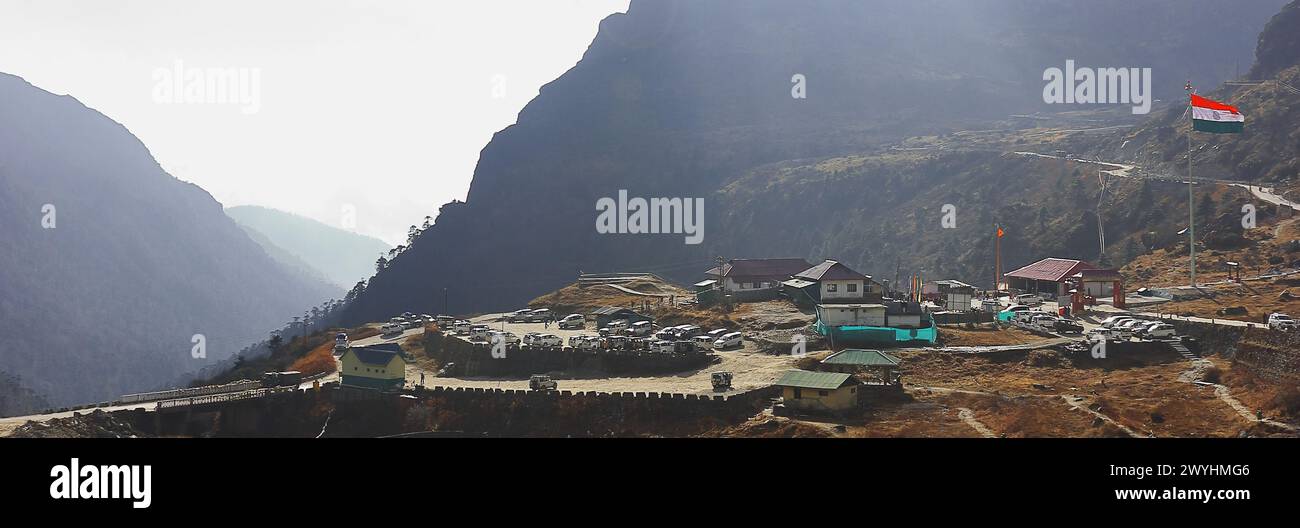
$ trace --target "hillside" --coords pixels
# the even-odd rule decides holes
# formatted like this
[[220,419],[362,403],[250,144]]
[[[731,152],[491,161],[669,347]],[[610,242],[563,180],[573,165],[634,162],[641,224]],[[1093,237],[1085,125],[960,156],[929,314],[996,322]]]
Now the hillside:
[[[0,340],[0,367],[53,405],[99,401],[116,395],[155,388],[227,356],[334,293],[330,288],[303,280],[282,268],[222,212],[221,205],[202,189],[166,174],[143,144],[123,126],[69,97],[50,94],[15,76],[0,73],[0,226],[0,320],[5,322]],[[194,335],[205,338],[206,358],[193,358]]]
[[[836,256],[877,275],[892,275],[902,253],[950,274],[980,278],[991,265],[978,240],[999,216],[1044,236],[1025,250],[1084,253],[1089,199],[1055,201],[1064,209],[1048,212],[1054,227],[1028,227],[1039,219],[1034,198],[1015,193],[1021,180],[1037,182],[1036,164],[957,152],[919,161],[882,159],[846,179],[843,186],[818,188],[809,181],[796,191],[814,203],[785,201],[786,188],[767,175],[771,167],[814,165],[826,159],[879,156],[882,150],[909,137],[988,129],[1012,115],[1081,110],[1042,103],[1042,72],[1072,58],[1084,64],[1151,67],[1156,71],[1192,71],[1193,81],[1213,84],[1229,77],[1235,64],[1248,62],[1259,30],[1283,2],[1236,3],[1219,0],[1131,2],[1007,1],[980,3],[941,0],[921,2],[829,2],[799,3],[766,0],[746,3],[745,10],[723,1],[634,1],[627,13],[607,18],[579,64],[542,89],[511,126],[497,134],[481,153],[467,201],[443,205],[434,225],[368,283],[367,290],[349,307],[348,322],[380,319],[397,310],[440,311],[444,287],[452,312],[479,312],[509,308],[573,281],[578,272],[652,271],[683,283],[694,282],[714,257],[800,256],[813,260]],[[596,202],[624,189],[633,197],[703,198],[705,235],[700,245],[684,245],[682,235],[601,235],[593,229]],[[959,196],[996,198],[1006,208],[975,213],[960,224],[966,239],[940,238],[919,250],[905,246],[902,236],[930,233],[922,213],[943,206],[940,184]],[[876,194],[907,198],[911,205],[892,203],[878,215]],[[1175,98],[1182,85],[1154,84],[1157,98]],[[901,216],[907,227],[884,241],[870,237],[897,224]],[[807,98],[792,97],[794,75],[804,75]],[[1211,24],[1222,29],[1212,40],[1196,29]],[[761,197],[743,186],[751,180],[769,190]],[[855,237],[822,230],[850,224]],[[1023,172],[985,173],[988,168]],[[965,176],[944,173],[958,167]]]
[[345,290],[373,274],[377,257],[392,248],[379,239],[351,232],[294,214],[258,206],[237,206],[226,208],[225,212],[250,234],[267,252],[287,266],[301,270],[309,276],[321,276],[334,285]]
[[[1193,139],[1194,156],[1193,177],[1200,178],[1256,182],[1292,192],[1300,182],[1300,130],[1295,125],[1300,119],[1300,25],[1300,2],[1292,1],[1269,21],[1259,35],[1255,61],[1248,74],[1241,79],[1242,85],[1197,84],[1200,95],[1237,106],[1247,119],[1242,134],[1217,134],[1195,133]],[[1177,99],[1180,103],[1153,115],[1151,120],[1127,133],[1110,138],[1094,147],[1093,151],[1104,159],[1129,161],[1163,174],[1186,178],[1189,121],[1185,115],[1187,97],[1183,95]]]

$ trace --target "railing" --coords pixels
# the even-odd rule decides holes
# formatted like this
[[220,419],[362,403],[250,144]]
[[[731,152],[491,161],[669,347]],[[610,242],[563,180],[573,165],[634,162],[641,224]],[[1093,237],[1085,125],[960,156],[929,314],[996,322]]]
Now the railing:
[[124,404],[137,403],[150,401],[165,400],[234,392],[240,392],[262,387],[261,381],[244,380],[227,384],[159,391],[124,395],[116,401]]
[[218,394],[171,400],[160,401],[156,405],[155,409],[163,409],[241,400],[259,398],[278,393],[292,392],[298,389],[295,385],[291,387],[281,387],[257,389],[240,392]]

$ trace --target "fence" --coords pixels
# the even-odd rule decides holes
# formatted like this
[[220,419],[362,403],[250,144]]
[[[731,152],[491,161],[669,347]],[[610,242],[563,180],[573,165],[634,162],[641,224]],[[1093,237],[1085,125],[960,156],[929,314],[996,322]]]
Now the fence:
[[243,380],[222,385],[216,385],[168,390],[124,395],[116,401],[122,404],[126,404],[160,400],[165,400],[245,391],[262,387],[261,381]]
[[257,389],[231,393],[226,393],[160,401],[156,405],[155,409],[162,409],[226,402],[264,397],[273,394],[293,392],[297,390],[296,386],[291,387],[281,387]]

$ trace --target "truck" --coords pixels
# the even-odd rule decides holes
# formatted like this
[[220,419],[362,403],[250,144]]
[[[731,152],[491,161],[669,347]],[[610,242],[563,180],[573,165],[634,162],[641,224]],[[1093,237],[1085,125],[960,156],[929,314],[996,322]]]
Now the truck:
[[557,390],[558,386],[557,382],[546,375],[531,375],[529,381],[529,386],[530,390],[547,391]]

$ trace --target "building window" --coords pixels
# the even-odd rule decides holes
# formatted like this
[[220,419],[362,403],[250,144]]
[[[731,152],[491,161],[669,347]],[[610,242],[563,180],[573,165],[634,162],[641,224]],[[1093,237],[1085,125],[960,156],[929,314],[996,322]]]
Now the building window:
[[837,289],[838,285],[834,283],[830,283],[826,285],[827,291],[828,292],[837,292]]
[[797,387],[793,388],[794,394],[794,398],[797,399],[801,399],[802,397],[802,393],[801,388]]
[[851,293],[855,293],[857,290],[857,284],[855,283],[849,283],[847,286],[847,292]]

